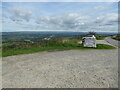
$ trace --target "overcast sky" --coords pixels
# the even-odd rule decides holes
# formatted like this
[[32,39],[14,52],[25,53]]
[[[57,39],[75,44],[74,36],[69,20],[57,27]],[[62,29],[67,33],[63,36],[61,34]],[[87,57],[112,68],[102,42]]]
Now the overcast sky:
[[2,30],[5,31],[76,31],[85,32],[89,31],[102,32],[117,32],[118,30],[118,3],[116,2],[101,2],[103,3],[97,2],[22,2],[24,3],[18,2],[3,2],[2,5],[2,20],[3,26]]

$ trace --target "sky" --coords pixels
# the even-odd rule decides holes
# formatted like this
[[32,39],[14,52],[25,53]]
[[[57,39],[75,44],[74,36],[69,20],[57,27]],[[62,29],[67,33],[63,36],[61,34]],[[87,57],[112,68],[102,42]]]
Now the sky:
[[117,32],[118,30],[118,3],[116,2],[2,2],[2,14],[0,12],[0,15],[2,15],[2,29],[3,32],[20,31],[64,31],[83,32],[87,32],[91,31],[100,32]]

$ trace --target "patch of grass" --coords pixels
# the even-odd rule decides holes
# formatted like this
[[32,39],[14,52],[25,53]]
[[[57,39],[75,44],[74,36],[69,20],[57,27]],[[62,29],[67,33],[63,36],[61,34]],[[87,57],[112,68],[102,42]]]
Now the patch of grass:
[[116,34],[118,35],[112,36],[113,39],[120,41],[120,34]]
[[114,37],[116,38],[111,38],[119,41],[120,41],[120,38]]
[[5,47],[12,46],[16,44],[14,43],[3,43],[2,46]]
[[97,44],[96,50],[97,49],[116,49],[116,47],[110,45],[102,44]]
[[70,43],[79,43],[77,42],[82,41],[82,39],[72,39],[74,40],[70,40]]
[[104,40],[106,38],[102,36],[103,37],[96,37],[97,40]]
[[82,44],[68,43],[63,43],[65,44],[55,45],[42,47],[38,47],[34,46],[28,47],[17,48],[9,49],[4,49],[6,50],[3,49],[2,55],[3,57],[15,55],[22,54],[27,54],[31,53],[44,51],[55,50],[61,50],[76,49],[117,49],[114,47],[109,45],[103,44],[98,44],[96,48],[85,47],[84,48]]

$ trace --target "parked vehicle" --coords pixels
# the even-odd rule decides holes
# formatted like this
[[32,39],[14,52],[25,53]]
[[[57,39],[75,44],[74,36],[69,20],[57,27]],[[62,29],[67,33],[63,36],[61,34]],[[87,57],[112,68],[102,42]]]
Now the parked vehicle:
[[82,38],[82,43],[84,47],[96,47],[96,37],[93,35],[89,35],[87,36]]

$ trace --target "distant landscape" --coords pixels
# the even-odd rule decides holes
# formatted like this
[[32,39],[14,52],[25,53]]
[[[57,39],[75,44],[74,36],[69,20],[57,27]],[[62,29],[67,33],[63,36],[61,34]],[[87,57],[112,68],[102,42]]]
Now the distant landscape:
[[[98,32],[100,33],[92,32],[3,32],[2,35],[2,44],[3,42],[2,47],[3,52],[2,55],[4,56],[8,56],[20,54],[23,54],[36,52],[50,50],[58,50],[75,49],[87,49],[85,48],[84,48],[82,44],[77,44],[83,39],[81,38],[87,35],[90,34],[90,33],[95,35],[97,40],[102,40],[106,37],[110,36],[111,37],[116,35],[118,33],[111,33],[105,32],[107,33]],[[100,46],[98,43],[97,48],[93,48],[96,49],[114,49],[114,47],[107,45],[100,44]],[[92,48],[86,48],[89,49],[94,49]]]
[[[80,35],[85,35],[89,33],[90,32],[3,32],[2,35],[2,43],[6,43],[21,42],[36,42],[45,41],[44,38],[59,38],[63,37],[76,38],[82,36]],[[115,35],[118,33],[112,32],[98,32],[97,34],[104,36],[109,36],[107,35],[113,36],[111,35]]]

